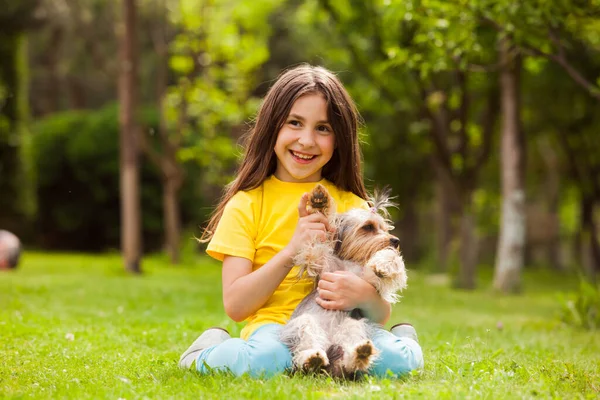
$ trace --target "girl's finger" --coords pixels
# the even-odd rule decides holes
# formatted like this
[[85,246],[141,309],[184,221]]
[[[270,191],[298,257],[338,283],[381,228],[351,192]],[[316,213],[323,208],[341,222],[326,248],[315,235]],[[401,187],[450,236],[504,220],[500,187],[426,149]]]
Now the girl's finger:
[[319,304],[322,308],[327,309],[335,310],[339,309],[339,307],[335,301],[327,300],[323,300],[317,297],[316,300],[317,304]]
[[306,225],[306,229],[320,231],[325,231],[326,229],[325,225],[322,223],[310,223]]
[[324,280],[326,281],[333,282],[333,281],[336,277],[336,274],[331,272],[324,272],[322,275],[321,273],[320,282]]
[[305,217],[309,215],[307,209],[308,196],[309,194],[308,193],[304,193],[301,198],[298,207],[299,218]]
[[318,288],[319,290],[334,291],[335,288],[333,287],[335,286],[333,282],[322,279],[320,279],[318,284]]
[[332,291],[319,289],[318,291],[319,297],[320,299],[325,300],[332,300],[336,299],[335,293],[333,292]]
[[331,229],[328,219],[322,214],[320,213],[315,213],[307,216],[303,218],[305,221],[310,222],[318,222],[324,224],[328,231],[329,230]]
[[308,220],[315,222],[315,221],[324,222],[328,222],[328,220],[326,216],[319,212],[317,213],[309,214],[305,217],[307,221]]

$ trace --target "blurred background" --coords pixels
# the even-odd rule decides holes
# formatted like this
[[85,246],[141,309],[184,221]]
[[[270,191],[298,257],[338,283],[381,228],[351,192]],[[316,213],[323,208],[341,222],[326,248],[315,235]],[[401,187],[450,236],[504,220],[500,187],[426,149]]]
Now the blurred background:
[[174,265],[181,262],[181,246],[190,246],[234,172],[243,151],[238,140],[247,130],[265,92],[283,69],[304,62],[324,66],[337,73],[355,100],[365,122],[361,129],[366,183],[370,189],[390,185],[400,207],[392,213],[408,267],[446,275],[457,287],[474,288],[478,272],[487,270],[496,290],[520,291],[523,268],[541,268],[560,274],[574,270],[592,279],[600,270],[599,219],[600,177],[600,2],[569,0],[553,2],[534,0],[519,4],[509,0],[405,0],[0,0],[0,227],[18,234],[27,248],[48,251],[105,252],[123,249],[125,269],[143,271],[140,254],[164,251]]

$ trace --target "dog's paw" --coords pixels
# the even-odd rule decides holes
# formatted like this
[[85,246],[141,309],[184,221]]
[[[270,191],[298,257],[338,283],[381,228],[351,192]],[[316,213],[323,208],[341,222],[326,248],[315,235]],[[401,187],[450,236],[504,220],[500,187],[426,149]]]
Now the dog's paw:
[[298,369],[308,373],[313,372],[318,372],[325,368],[329,365],[329,361],[325,352],[325,351],[318,349],[310,349],[299,352],[294,358],[294,363]]
[[360,371],[367,371],[376,357],[378,352],[371,340],[367,340],[355,346],[355,347],[345,354],[344,365],[344,369],[349,372]]
[[378,278],[387,278],[397,274],[404,269],[404,264],[401,255],[396,251],[392,249],[383,249],[375,253],[368,262],[367,265]]
[[388,248],[376,252],[372,258],[367,263],[367,269],[373,274],[369,277],[365,277],[370,283],[374,285],[382,297],[387,301],[393,303],[398,301],[397,291],[404,289],[407,285],[407,277],[403,257],[394,249]]
[[326,216],[334,215],[335,211],[335,203],[333,199],[329,194],[325,187],[320,184],[318,184],[311,193],[309,197],[309,201],[307,207],[308,212],[311,213],[320,212]]

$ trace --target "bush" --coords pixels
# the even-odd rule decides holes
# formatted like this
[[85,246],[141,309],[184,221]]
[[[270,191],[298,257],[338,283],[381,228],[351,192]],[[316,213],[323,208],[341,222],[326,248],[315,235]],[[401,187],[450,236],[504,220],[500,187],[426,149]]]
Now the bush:
[[593,330],[600,328],[600,285],[591,283],[581,277],[579,291],[566,295],[560,296],[561,310],[561,320],[567,324],[586,329]]
[[[34,164],[37,176],[37,188],[38,210],[35,227],[39,245],[45,248],[94,251],[120,247],[119,153],[119,137],[118,108],[112,105],[98,111],[83,111],[55,114],[41,121],[34,126],[33,150]],[[141,179],[141,198],[144,248],[149,251],[159,248],[162,242],[162,191],[159,173],[151,163],[142,158],[140,175]],[[141,115],[144,126],[157,128],[158,122],[157,113],[153,110],[145,110]],[[184,187],[182,194],[182,212],[189,220],[190,191]]]

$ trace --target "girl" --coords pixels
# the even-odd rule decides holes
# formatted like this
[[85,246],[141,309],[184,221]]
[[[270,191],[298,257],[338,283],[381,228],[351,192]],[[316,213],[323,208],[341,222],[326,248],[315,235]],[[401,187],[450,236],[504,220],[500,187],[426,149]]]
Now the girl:
[[[288,320],[296,306],[312,290],[313,280],[296,278],[298,269],[291,262],[297,251],[313,237],[324,237],[331,228],[323,214],[307,214],[307,194],[320,182],[336,200],[338,213],[357,207],[367,207],[367,195],[361,176],[361,155],[358,140],[358,115],[355,105],[336,76],[324,68],[302,65],[283,73],[269,90],[259,110],[254,128],[250,131],[245,144],[246,151],[236,178],[228,187],[207,226],[202,239],[210,242],[206,251],[209,255],[223,262],[222,277],[224,309],[234,321],[247,321],[239,339],[231,338],[225,330],[218,328],[207,329],[181,356],[180,367],[188,368],[195,364],[199,372],[206,373],[212,370],[229,370],[236,375],[269,376],[291,367],[291,353],[278,339],[279,328]],[[384,325],[390,316],[390,305],[382,299],[371,285],[352,273],[337,272],[323,275],[319,285],[319,303],[323,308],[351,310],[359,307],[369,319]],[[387,370],[400,375],[423,366],[423,357],[413,326],[403,324],[393,328],[391,333],[381,328],[372,340],[381,353],[371,373],[382,376]]]

